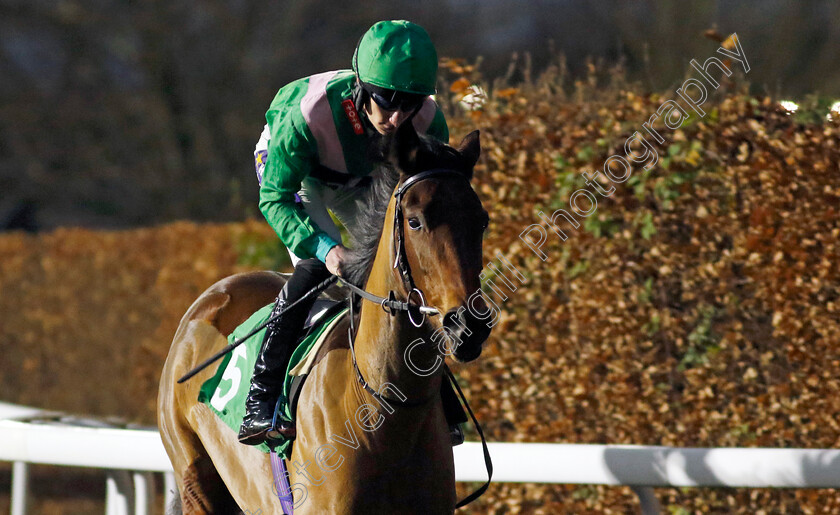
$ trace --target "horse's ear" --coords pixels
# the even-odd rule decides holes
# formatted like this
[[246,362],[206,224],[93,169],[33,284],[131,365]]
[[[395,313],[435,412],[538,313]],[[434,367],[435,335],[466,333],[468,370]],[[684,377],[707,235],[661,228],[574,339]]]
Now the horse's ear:
[[392,162],[397,165],[398,169],[403,173],[411,175],[416,172],[418,167],[418,152],[421,147],[421,142],[412,122],[409,121],[400,125],[396,132],[392,141],[391,154]]
[[480,143],[479,139],[480,133],[478,129],[465,136],[457,148],[463,158],[465,166],[468,170],[468,174],[472,176],[472,170],[476,163],[480,155]]

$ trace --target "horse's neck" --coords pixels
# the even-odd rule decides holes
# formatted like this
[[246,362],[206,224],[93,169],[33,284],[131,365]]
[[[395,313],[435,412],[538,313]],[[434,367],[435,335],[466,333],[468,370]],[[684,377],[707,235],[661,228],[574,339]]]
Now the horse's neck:
[[[428,376],[421,376],[412,371],[405,362],[405,349],[419,338],[424,342],[411,350],[411,361],[425,368],[437,358],[436,347],[431,341],[428,326],[413,327],[404,311],[393,317],[374,303],[363,302],[355,346],[358,365],[368,383],[376,390],[388,383],[394,386],[411,401],[430,399],[440,389],[441,373],[435,373]],[[393,270],[393,214],[394,204],[393,199],[388,209],[381,239],[366,287],[369,292],[387,298],[389,291],[401,291],[402,287]]]

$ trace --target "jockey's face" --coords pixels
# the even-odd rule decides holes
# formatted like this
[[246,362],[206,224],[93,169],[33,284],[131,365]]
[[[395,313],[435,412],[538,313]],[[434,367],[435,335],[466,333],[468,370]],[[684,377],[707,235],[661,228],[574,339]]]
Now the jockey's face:
[[414,109],[405,111],[400,108],[395,110],[386,110],[381,107],[374,101],[370,99],[363,108],[369,120],[373,126],[380,134],[385,135],[395,132],[398,127],[409,118]]

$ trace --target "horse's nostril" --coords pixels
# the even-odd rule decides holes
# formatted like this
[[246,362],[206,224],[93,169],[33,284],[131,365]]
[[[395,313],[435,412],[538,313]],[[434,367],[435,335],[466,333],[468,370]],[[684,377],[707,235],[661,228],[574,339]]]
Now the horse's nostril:
[[445,314],[444,319],[444,325],[451,328],[463,326],[464,322],[463,316],[456,310],[450,310]]
[[443,324],[446,327],[460,336],[464,336],[468,337],[471,336],[472,332],[467,326],[467,320],[464,314],[466,310],[462,309],[454,309],[449,311],[445,314]]
[[444,325],[448,327],[452,327],[455,323],[456,322],[457,312],[451,310],[445,314],[444,319]]

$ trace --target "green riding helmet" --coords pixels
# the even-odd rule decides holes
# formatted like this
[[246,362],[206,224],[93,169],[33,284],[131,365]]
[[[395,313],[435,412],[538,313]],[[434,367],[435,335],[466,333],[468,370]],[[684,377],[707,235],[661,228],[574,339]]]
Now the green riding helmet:
[[436,50],[427,32],[420,26],[408,21],[381,21],[375,24],[363,35],[354,53],[353,68],[361,82],[388,89],[411,94],[431,95],[436,92],[435,86],[438,62]]

